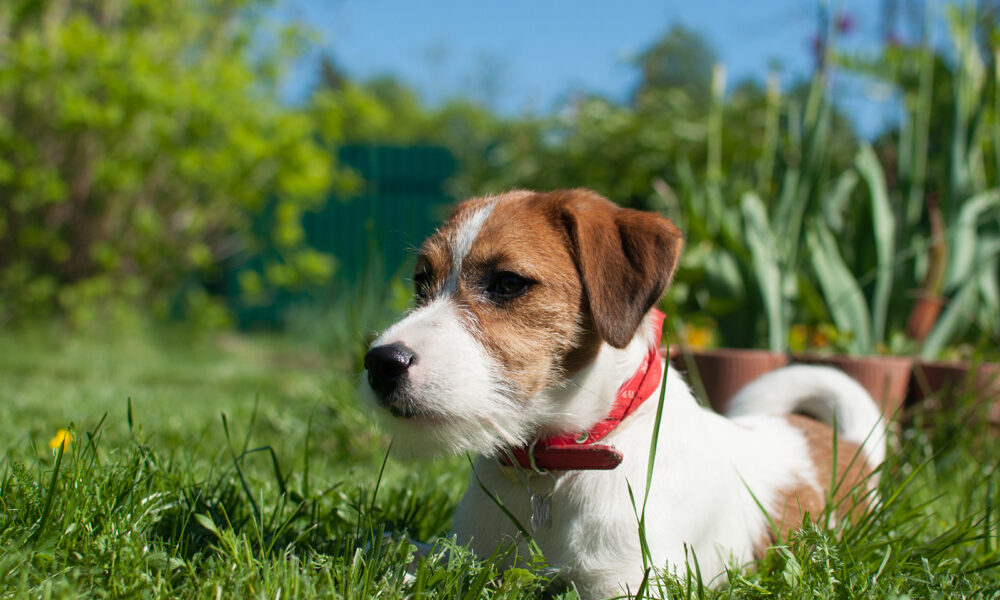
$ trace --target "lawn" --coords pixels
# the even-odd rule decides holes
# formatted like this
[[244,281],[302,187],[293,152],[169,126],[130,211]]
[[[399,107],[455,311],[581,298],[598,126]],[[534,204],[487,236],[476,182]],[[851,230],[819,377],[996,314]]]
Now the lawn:
[[[469,471],[464,456],[417,466],[384,459],[390,441],[379,435],[355,393],[358,375],[342,353],[321,350],[286,336],[195,335],[172,330],[114,335],[72,333],[51,325],[6,332],[0,340],[0,537],[0,597],[308,598],[434,597],[469,598],[575,597],[575,592],[549,583],[543,557],[535,556],[527,568],[504,572],[491,560],[478,563],[461,550],[420,566],[415,583],[403,584],[410,546],[382,541],[382,531],[404,531],[421,540],[444,536]],[[894,441],[882,480],[883,506],[863,522],[833,527],[810,525],[750,571],[732,571],[728,585],[703,588],[693,567],[687,579],[654,581],[653,594],[675,597],[983,597],[1000,597],[999,441],[978,417],[975,397],[953,412],[921,416]],[[62,427],[74,436],[63,452],[49,444]]]

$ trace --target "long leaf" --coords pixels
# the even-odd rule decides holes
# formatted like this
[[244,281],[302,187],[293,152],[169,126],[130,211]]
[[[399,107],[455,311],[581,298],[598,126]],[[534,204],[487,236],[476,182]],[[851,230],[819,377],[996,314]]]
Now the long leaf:
[[968,326],[975,308],[978,283],[975,279],[969,279],[951,300],[925,341],[920,356],[925,359],[933,359],[954,339],[964,331]]
[[979,315],[979,323],[989,331],[1000,332],[1000,278],[998,274],[1000,270],[1000,262],[995,256],[986,262],[985,268],[981,269],[978,279],[981,304]]
[[960,246],[963,253],[972,252],[972,257],[962,256],[954,268],[965,273],[958,290],[928,336],[921,351],[921,356],[926,359],[933,359],[949,344],[966,330],[975,318],[977,302],[983,304],[980,311],[982,324],[987,327],[996,323],[996,315],[1000,310],[996,280],[996,260],[1000,253],[1000,238],[994,235],[978,238],[976,226],[982,213],[989,208],[997,206],[1000,199],[1000,189],[977,195],[961,208],[955,239],[956,252]]
[[1000,255],[1000,235],[984,236],[979,248],[977,262],[980,266],[980,275],[981,289],[984,299],[990,304],[991,308],[995,308],[998,316],[1000,316],[1000,272],[993,266]]
[[750,251],[752,267],[757,279],[769,326],[769,345],[771,350],[778,352],[783,351],[787,338],[783,321],[782,278],[776,240],[768,220],[767,212],[761,199],[755,193],[745,193],[742,199],[741,206],[746,228],[746,241]]
[[825,219],[832,231],[839,234],[843,231],[844,215],[848,208],[848,201],[858,181],[858,177],[854,170],[846,170],[838,179],[832,192],[826,197],[822,207],[822,211]]
[[950,238],[950,259],[945,281],[944,291],[949,292],[954,290],[967,281],[974,267],[978,245],[977,226],[982,215],[988,211],[1000,208],[1000,190],[994,189],[977,194],[964,203],[960,210]]
[[934,60],[935,54],[926,41],[920,52],[920,70],[917,103],[908,121],[912,122],[912,147],[908,153],[911,158],[903,163],[901,156],[901,165],[906,167],[903,171],[910,182],[905,213],[906,230],[910,231],[917,223],[923,211],[930,131],[930,122],[933,108]]
[[849,332],[853,335],[848,348],[854,353],[861,354],[870,352],[872,347],[869,312],[859,284],[842,259],[834,236],[824,224],[817,222],[807,230],[806,240],[813,266],[835,324],[841,331]]
[[869,144],[864,144],[855,159],[856,167],[866,182],[870,191],[871,211],[875,238],[877,269],[875,288],[872,303],[872,343],[884,342],[889,303],[894,279],[894,268],[896,221],[889,203],[885,179],[881,166],[875,153]]

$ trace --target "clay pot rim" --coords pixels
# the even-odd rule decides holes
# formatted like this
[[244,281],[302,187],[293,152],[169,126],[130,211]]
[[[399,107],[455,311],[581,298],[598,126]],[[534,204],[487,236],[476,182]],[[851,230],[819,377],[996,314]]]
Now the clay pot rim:
[[974,366],[977,370],[982,368],[991,369],[1000,369],[1000,361],[987,361],[985,360],[979,361],[967,359],[946,359],[940,360],[936,359],[932,360],[924,359],[917,357],[914,360],[914,368],[947,368],[966,369],[971,370]]
[[787,357],[789,354],[782,352],[775,352],[764,349],[732,348],[728,347],[702,348],[697,348],[675,344],[670,347],[672,355],[676,354],[681,355],[688,354],[715,357],[749,357],[753,358],[760,357]]
[[822,363],[871,362],[902,367],[904,365],[912,366],[915,362],[915,358],[911,356],[891,355],[882,355],[874,354],[870,355],[834,354],[828,355],[824,354],[806,353],[792,355],[792,362],[802,362],[808,364]]

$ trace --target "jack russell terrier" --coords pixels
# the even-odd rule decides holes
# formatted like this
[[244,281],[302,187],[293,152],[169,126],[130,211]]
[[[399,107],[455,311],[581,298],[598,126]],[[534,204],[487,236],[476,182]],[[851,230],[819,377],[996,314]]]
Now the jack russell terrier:
[[[505,540],[526,544],[523,533],[528,529],[549,563],[585,597],[606,597],[636,591],[645,574],[636,510],[644,495],[661,386],[665,386],[656,452],[646,506],[645,539],[653,566],[675,574],[693,553],[702,573],[711,577],[758,558],[774,542],[799,526],[806,512],[818,518],[831,499],[834,516],[846,518],[863,511],[875,500],[872,471],[884,460],[884,430],[879,409],[861,386],[841,372],[823,367],[791,366],[761,377],[736,394],[725,417],[700,406],[680,373],[667,367],[659,349],[663,315],[654,308],[673,276],[683,244],[682,232],[659,214],[621,208],[590,190],[543,192],[518,191],[465,201],[422,246],[414,271],[416,307],[375,341],[364,359],[368,376],[361,392],[383,413],[397,452],[417,457],[446,453],[475,453],[474,475],[454,517],[454,535],[481,556],[488,556]],[[498,507],[498,501],[514,516],[516,523]]]

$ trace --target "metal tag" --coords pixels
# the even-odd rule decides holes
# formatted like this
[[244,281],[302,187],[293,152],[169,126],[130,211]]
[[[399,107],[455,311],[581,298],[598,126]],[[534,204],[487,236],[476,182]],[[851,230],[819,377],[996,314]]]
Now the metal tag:
[[530,518],[530,525],[533,532],[537,531],[539,527],[544,527],[546,531],[551,530],[552,523],[551,514],[551,499],[550,494],[532,494],[530,498],[531,511]]

